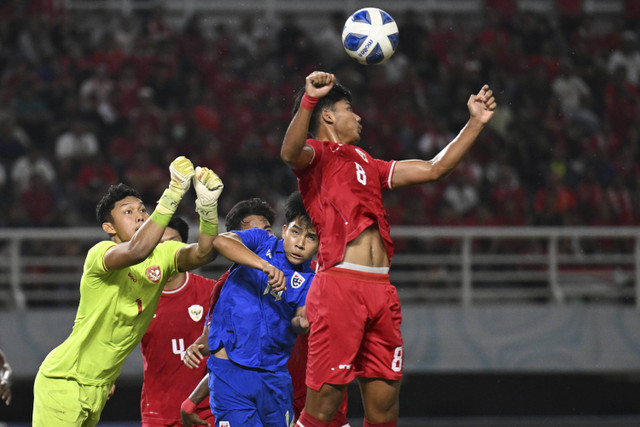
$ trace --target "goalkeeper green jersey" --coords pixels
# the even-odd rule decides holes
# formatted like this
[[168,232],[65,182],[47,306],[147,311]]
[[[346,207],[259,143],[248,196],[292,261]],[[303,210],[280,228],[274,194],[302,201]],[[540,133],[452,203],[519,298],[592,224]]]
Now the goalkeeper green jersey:
[[80,302],[71,334],[63,343],[51,351],[40,366],[40,372],[47,377],[70,379],[82,384],[97,386],[113,383],[119,375],[125,359],[140,342],[152,319],[166,281],[177,272],[176,259],[177,251],[186,244],[181,242],[169,241],[159,244],[143,262],[120,270],[108,271],[104,265],[104,257],[108,249],[117,244],[111,241],[103,241],[90,248],[86,259],[80,284]]

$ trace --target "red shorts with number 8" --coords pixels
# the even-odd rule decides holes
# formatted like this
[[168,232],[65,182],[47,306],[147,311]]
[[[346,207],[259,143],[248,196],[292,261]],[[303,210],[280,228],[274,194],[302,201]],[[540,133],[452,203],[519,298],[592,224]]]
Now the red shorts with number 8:
[[346,384],[358,377],[400,380],[402,376],[403,364],[403,345],[401,333],[401,308],[396,289],[389,281],[389,274],[370,273],[334,267],[316,274],[307,296],[306,303],[307,316],[310,323],[309,344],[306,385],[315,390],[319,390],[324,383],[335,384]]

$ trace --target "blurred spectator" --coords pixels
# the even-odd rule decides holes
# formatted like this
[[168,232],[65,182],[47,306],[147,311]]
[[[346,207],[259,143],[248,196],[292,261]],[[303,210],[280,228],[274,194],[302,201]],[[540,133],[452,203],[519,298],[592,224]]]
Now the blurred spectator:
[[79,117],[75,117],[71,123],[71,127],[57,138],[55,142],[55,154],[58,170],[63,178],[73,180],[80,165],[92,156],[98,153],[99,149],[99,143],[96,136],[87,126],[85,120]]
[[626,81],[637,87],[640,82],[640,52],[638,48],[638,44],[637,35],[631,31],[625,31],[622,35],[620,46],[613,51],[609,57],[608,62],[608,68],[610,73],[614,73],[617,68],[621,66],[626,70]]
[[559,176],[552,172],[547,186],[540,189],[536,195],[534,203],[534,225],[557,226],[564,225],[566,218],[572,214],[576,206],[576,198],[574,192],[564,185],[563,185]]
[[598,126],[598,119],[595,114],[589,109],[593,102],[591,92],[589,88],[582,78],[576,72],[573,64],[569,58],[563,58],[559,70],[558,74],[551,83],[553,94],[557,97],[562,111],[568,120],[575,120],[591,134],[595,132]]
[[621,225],[632,225],[635,215],[632,194],[625,182],[623,174],[618,173],[614,175],[612,183],[606,191],[606,201],[611,205],[615,219],[616,224]]
[[163,183],[167,178],[164,168],[160,167],[153,156],[155,151],[147,148],[140,148],[135,152],[133,157],[128,164],[128,166],[124,171],[124,175],[125,181],[138,190],[142,196],[142,200],[155,200],[163,190]]
[[134,63],[130,61],[124,64],[115,83],[116,85],[117,101],[115,106],[118,110],[118,114],[124,117],[129,117],[131,112],[138,101],[137,99],[141,86],[136,75]]
[[448,181],[445,187],[443,198],[456,212],[461,219],[466,214],[476,207],[479,201],[479,195],[477,187],[477,180],[466,174],[459,171],[453,173],[448,177]]
[[153,9],[151,14],[145,25],[145,31],[153,42],[158,42],[163,41],[172,36],[173,31],[166,18],[166,10],[160,5],[156,5]]
[[19,219],[20,223],[15,225],[27,226],[31,227],[38,226],[55,226],[60,225],[57,221],[57,202],[54,196],[54,188],[39,174],[32,174],[29,179],[28,185],[19,195],[19,201],[18,206],[21,217]]
[[44,147],[46,141],[48,136],[48,129],[51,123],[51,112],[46,104],[37,92],[36,81],[24,82],[18,90],[13,100],[13,109],[17,122],[28,134],[32,143],[39,145],[40,147]]
[[113,35],[115,42],[126,55],[130,55],[133,51],[134,41],[137,35],[137,29],[132,17],[128,15],[122,14],[118,18],[114,26]]
[[611,76],[604,90],[605,113],[605,118],[609,123],[616,137],[621,140],[625,139],[627,131],[633,123],[637,122],[640,104],[640,94],[637,86],[625,78],[626,68],[622,65],[618,65],[613,71]]
[[122,175],[127,164],[134,158],[134,154],[139,147],[139,145],[135,137],[134,126],[128,121],[126,121],[121,124],[121,130],[117,135],[108,142],[108,148],[107,150],[111,164],[118,174]]
[[95,222],[95,209],[100,199],[106,192],[109,186],[119,182],[118,176],[114,168],[106,161],[106,157],[100,153],[97,153],[88,158],[79,171],[75,182],[73,194],[79,223],[92,224]]
[[4,113],[0,113],[0,157],[7,165],[11,165],[14,161],[25,153],[31,145],[29,137],[22,127],[18,126],[11,112]]
[[154,96],[154,90],[146,86],[139,89],[138,94],[137,103],[135,107],[131,110],[130,114],[135,130],[136,137],[143,137],[149,140],[153,140],[160,136],[160,132],[162,128],[164,117],[162,109],[155,103]]
[[80,87],[80,94],[81,110],[88,111],[100,106],[105,103],[109,103],[111,99],[110,95],[113,91],[115,87],[115,84],[111,78],[109,70],[106,64],[100,63],[95,69],[95,73],[90,77],[83,81]]
[[39,175],[46,184],[52,184],[56,178],[56,173],[54,167],[47,157],[45,157],[39,149],[35,147],[31,147],[25,155],[16,160],[11,170],[11,179],[18,193],[19,194],[26,190],[30,184],[32,175]]
[[204,89],[194,106],[191,112],[197,127],[212,132],[217,131],[220,127],[220,119],[218,111],[215,108],[215,101],[213,93],[210,89]]

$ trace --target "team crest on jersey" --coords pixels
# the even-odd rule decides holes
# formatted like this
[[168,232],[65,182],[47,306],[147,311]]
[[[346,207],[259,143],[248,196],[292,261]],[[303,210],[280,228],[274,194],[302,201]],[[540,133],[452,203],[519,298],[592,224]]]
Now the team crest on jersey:
[[360,156],[364,161],[368,163],[368,160],[366,154],[358,148],[355,148],[355,150]]
[[161,270],[159,266],[150,266],[152,267],[148,267],[145,273],[148,279],[154,283],[158,283],[161,279],[162,275]]
[[202,306],[201,305],[193,304],[195,305],[191,305],[188,309],[188,312],[190,317],[194,322],[198,322],[202,317],[204,311]]
[[291,282],[291,286],[294,288],[298,288],[304,284],[305,280],[305,279],[300,273],[296,272],[292,275]]

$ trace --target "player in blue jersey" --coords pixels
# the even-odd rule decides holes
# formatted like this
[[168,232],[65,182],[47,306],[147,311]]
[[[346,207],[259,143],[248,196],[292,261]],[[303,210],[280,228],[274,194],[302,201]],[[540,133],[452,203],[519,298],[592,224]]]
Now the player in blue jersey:
[[[282,240],[261,229],[252,229],[219,235],[214,242],[215,249],[222,255],[235,262],[212,314],[209,332],[209,346],[212,354],[207,363],[210,373],[209,384],[211,393],[210,402],[218,426],[293,426],[292,400],[293,396],[291,381],[287,365],[297,334],[306,331],[308,324],[303,314],[306,295],[314,273],[310,267],[311,259],[318,249],[318,237],[305,210],[300,195],[296,192],[287,199],[285,212],[286,222],[282,231]],[[244,245],[284,273],[286,278],[286,289],[280,290],[271,287],[262,271],[242,265],[236,247]]]

